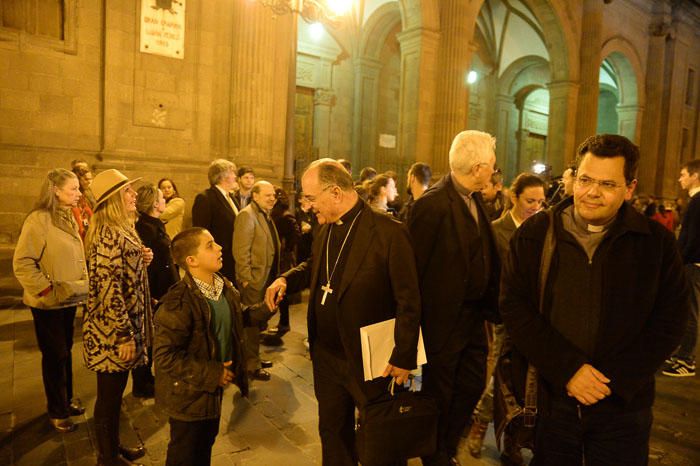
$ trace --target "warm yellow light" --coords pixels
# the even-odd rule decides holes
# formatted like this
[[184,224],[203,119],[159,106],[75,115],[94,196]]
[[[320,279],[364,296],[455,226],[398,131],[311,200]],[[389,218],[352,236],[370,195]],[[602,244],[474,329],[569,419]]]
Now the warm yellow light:
[[351,10],[353,1],[351,0],[327,0],[327,5],[333,14],[338,16],[343,15],[347,13]]

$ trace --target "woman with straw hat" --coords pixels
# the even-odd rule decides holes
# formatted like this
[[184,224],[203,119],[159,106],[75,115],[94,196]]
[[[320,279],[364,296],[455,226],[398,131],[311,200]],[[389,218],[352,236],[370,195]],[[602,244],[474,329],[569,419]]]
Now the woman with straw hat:
[[122,397],[131,369],[147,363],[146,349],[151,339],[150,299],[148,286],[147,267],[153,257],[152,252],[142,244],[134,227],[137,196],[131,185],[140,178],[130,180],[116,169],[108,169],[95,176],[91,186],[96,202],[94,213],[86,237],[86,255],[90,277],[87,309],[83,326],[84,357],[88,368],[97,373],[97,396],[94,412],[94,419],[98,451],[98,465],[128,465],[146,453],[143,447],[126,448],[119,445],[119,420]]
[[77,305],[85,301],[87,294],[87,275],[82,241],[71,211],[81,197],[78,180],[75,174],[65,169],[55,169],[50,171],[42,185],[39,200],[24,222],[13,258],[14,274],[24,289],[23,302],[31,308],[37,340],[42,356],[42,374],[50,421],[55,430],[61,433],[73,432],[77,427],[69,417],[82,414],[84,410],[79,403],[72,403],[72,363],[73,323]]

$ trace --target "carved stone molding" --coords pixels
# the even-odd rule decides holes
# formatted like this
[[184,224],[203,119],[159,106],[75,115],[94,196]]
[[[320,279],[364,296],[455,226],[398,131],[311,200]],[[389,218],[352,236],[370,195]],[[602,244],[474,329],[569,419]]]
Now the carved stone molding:
[[336,96],[335,92],[331,89],[324,89],[320,88],[315,90],[314,97],[314,106],[327,106],[331,107],[335,105],[336,100]]

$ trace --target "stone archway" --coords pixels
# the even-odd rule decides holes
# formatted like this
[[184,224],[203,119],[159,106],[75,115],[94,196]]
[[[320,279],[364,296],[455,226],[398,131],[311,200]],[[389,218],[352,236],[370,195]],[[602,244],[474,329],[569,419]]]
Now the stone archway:
[[619,89],[619,103],[617,107],[618,119],[618,133],[639,144],[644,103],[644,77],[640,58],[633,46],[623,37],[617,36],[604,42],[601,57],[609,63],[615,72]]
[[550,93],[550,106],[548,128],[547,161],[552,167],[553,173],[561,173],[567,161],[573,158],[575,149],[576,115],[580,70],[579,55],[579,35],[580,25],[574,21],[573,5],[569,2],[561,2],[550,0],[523,0],[531,9],[542,27],[550,60],[551,80],[548,86]]
[[[502,168],[506,179],[512,179],[522,168],[522,161],[530,132],[527,124],[523,125],[524,104],[527,96],[537,89],[547,89],[547,84],[551,79],[551,68],[549,62],[540,56],[531,55],[520,58],[509,65],[499,78],[496,104],[498,115],[497,134],[497,162]],[[543,119],[547,127],[537,129],[537,134],[547,138],[547,147],[549,147],[549,122],[551,118]],[[551,97],[550,100],[550,111],[547,115],[551,115]]]
[[[394,41],[401,22],[401,15],[398,4],[393,2],[384,4],[374,11],[364,24],[359,41],[358,55],[353,57],[354,77],[354,97],[352,147],[352,162],[357,168],[376,164],[376,158],[378,135],[378,124],[381,111],[378,105],[381,89],[386,83],[381,83],[380,76],[387,64],[386,60],[382,60],[382,55],[388,45],[388,41]],[[401,55],[396,45],[397,53]]]

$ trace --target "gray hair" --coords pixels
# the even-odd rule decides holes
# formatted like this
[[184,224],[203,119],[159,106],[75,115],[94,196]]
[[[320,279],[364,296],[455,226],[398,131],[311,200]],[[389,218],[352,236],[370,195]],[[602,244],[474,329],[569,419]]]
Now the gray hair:
[[334,159],[327,158],[323,158],[315,161],[310,164],[305,171],[305,173],[313,169],[318,169],[318,175],[317,173],[319,184],[325,186],[337,186],[343,191],[352,191],[354,190],[352,177],[350,175],[343,165]]
[[210,163],[208,171],[208,177],[210,185],[214,186],[219,183],[224,174],[230,171],[236,172],[237,169],[235,164],[229,160],[223,159],[216,159]]
[[271,186],[275,187],[269,182],[264,180],[260,180],[256,182],[255,182],[251,190],[251,194],[259,194],[263,186]]
[[488,133],[474,130],[468,130],[459,133],[454,139],[451,146],[449,154],[449,164],[452,171],[461,174],[466,174],[476,165],[484,163],[489,163],[491,158],[495,153],[495,138]]

